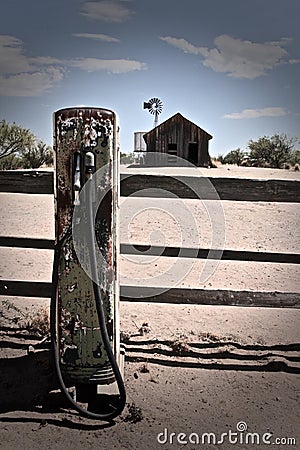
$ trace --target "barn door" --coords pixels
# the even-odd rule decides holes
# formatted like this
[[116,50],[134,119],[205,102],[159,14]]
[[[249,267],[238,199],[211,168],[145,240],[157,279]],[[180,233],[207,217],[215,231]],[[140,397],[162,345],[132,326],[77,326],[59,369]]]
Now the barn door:
[[188,160],[193,164],[197,166],[198,164],[198,144],[196,143],[189,143],[188,150]]

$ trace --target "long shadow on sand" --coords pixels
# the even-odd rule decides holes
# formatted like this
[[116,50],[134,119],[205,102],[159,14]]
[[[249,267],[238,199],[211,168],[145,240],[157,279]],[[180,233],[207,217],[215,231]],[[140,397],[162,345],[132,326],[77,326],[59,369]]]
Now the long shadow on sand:
[[[234,342],[208,342],[190,343],[188,349],[182,350],[180,354],[174,354],[169,341],[146,340],[134,341],[129,340],[126,344],[126,363],[137,362],[142,362],[169,367],[176,367],[212,370],[221,370],[259,372],[282,372],[294,374],[300,374],[299,343],[287,345],[244,345]],[[53,365],[51,351],[47,349],[44,349],[18,357],[11,357],[0,359],[0,414],[15,411],[28,411],[42,413],[59,413],[69,410],[70,406],[65,398],[60,392]],[[15,350],[24,350],[29,347],[20,330],[20,336],[13,336],[21,340],[11,340],[11,334],[6,335],[0,343],[0,347]],[[60,426],[76,427],[81,424],[67,424],[65,418],[52,424]],[[21,420],[7,417],[2,417],[0,421]],[[35,421],[40,424],[41,419]]]
[[140,362],[149,363],[171,367],[176,367],[212,370],[246,371],[263,372],[280,372],[300,374],[300,357],[299,353],[300,347],[299,343],[267,345],[254,344],[246,345],[232,341],[220,342],[203,342],[191,343],[178,349],[174,348],[171,341],[147,340],[128,340],[125,345],[127,362]]
[[20,357],[0,359],[0,414],[16,411],[25,411],[33,413],[38,413],[36,417],[29,417],[20,415],[12,417],[4,416],[0,417],[0,423],[36,423],[38,429],[46,425],[82,430],[97,430],[113,426],[115,422],[107,423],[100,422],[92,424],[84,422],[77,422],[78,418],[77,412],[74,416],[74,421],[62,414],[57,417],[46,417],[47,413],[51,414],[68,412],[70,406],[64,395],[57,391],[58,385],[54,371],[51,354],[50,350],[43,350],[35,353],[31,353]]

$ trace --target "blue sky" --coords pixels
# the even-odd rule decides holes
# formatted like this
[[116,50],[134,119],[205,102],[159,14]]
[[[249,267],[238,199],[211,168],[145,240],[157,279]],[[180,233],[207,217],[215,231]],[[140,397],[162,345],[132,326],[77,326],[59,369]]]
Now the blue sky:
[[41,139],[52,145],[52,112],[60,108],[79,105],[106,107],[118,111],[121,125],[121,151],[133,151],[133,132],[147,131],[153,127],[153,116],[143,109],[143,103],[153,97],[159,97],[164,104],[160,122],[179,112],[212,135],[210,155],[224,154],[238,147],[245,149],[249,140],[276,133],[286,133],[291,137],[299,137],[300,101],[300,25],[300,0],[183,0],[102,0],[94,1],[72,0],[6,0],[1,6],[0,29],[0,118],[29,128]]

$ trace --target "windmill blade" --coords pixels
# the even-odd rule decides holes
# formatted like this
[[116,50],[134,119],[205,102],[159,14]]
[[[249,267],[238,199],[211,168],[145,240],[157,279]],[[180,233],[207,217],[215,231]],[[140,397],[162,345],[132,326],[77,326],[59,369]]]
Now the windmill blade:
[[150,104],[152,105],[156,104],[159,99],[157,98],[151,98],[149,101]]
[[156,109],[156,111],[160,114],[162,111],[163,105],[161,101],[157,104]]
[[151,98],[148,102],[144,102],[144,109],[148,109],[151,114],[155,116],[154,122],[154,126],[155,128],[158,124],[158,117],[160,113],[161,113],[163,108],[163,104],[162,101],[158,98]]
[[162,111],[163,104],[161,100],[158,98],[151,98],[147,104],[150,105],[149,110],[150,113],[154,115],[155,114],[160,114]]

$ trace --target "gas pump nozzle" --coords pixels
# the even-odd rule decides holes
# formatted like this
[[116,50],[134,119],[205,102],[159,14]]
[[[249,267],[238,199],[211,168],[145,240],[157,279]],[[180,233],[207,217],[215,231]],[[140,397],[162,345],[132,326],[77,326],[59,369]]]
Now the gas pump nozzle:
[[84,159],[85,171],[86,180],[90,182],[90,187],[89,194],[91,197],[91,201],[93,205],[95,202],[95,189],[94,182],[92,182],[93,174],[95,170],[95,157],[94,153],[88,151],[85,155]]
[[91,179],[94,171],[95,165],[95,157],[93,153],[91,152],[87,152],[85,155],[85,171],[87,178],[87,179]]
[[79,192],[81,188],[81,184],[80,180],[81,176],[80,171],[80,155],[78,152],[76,155],[76,165],[74,177],[74,205],[80,205],[79,194]]

